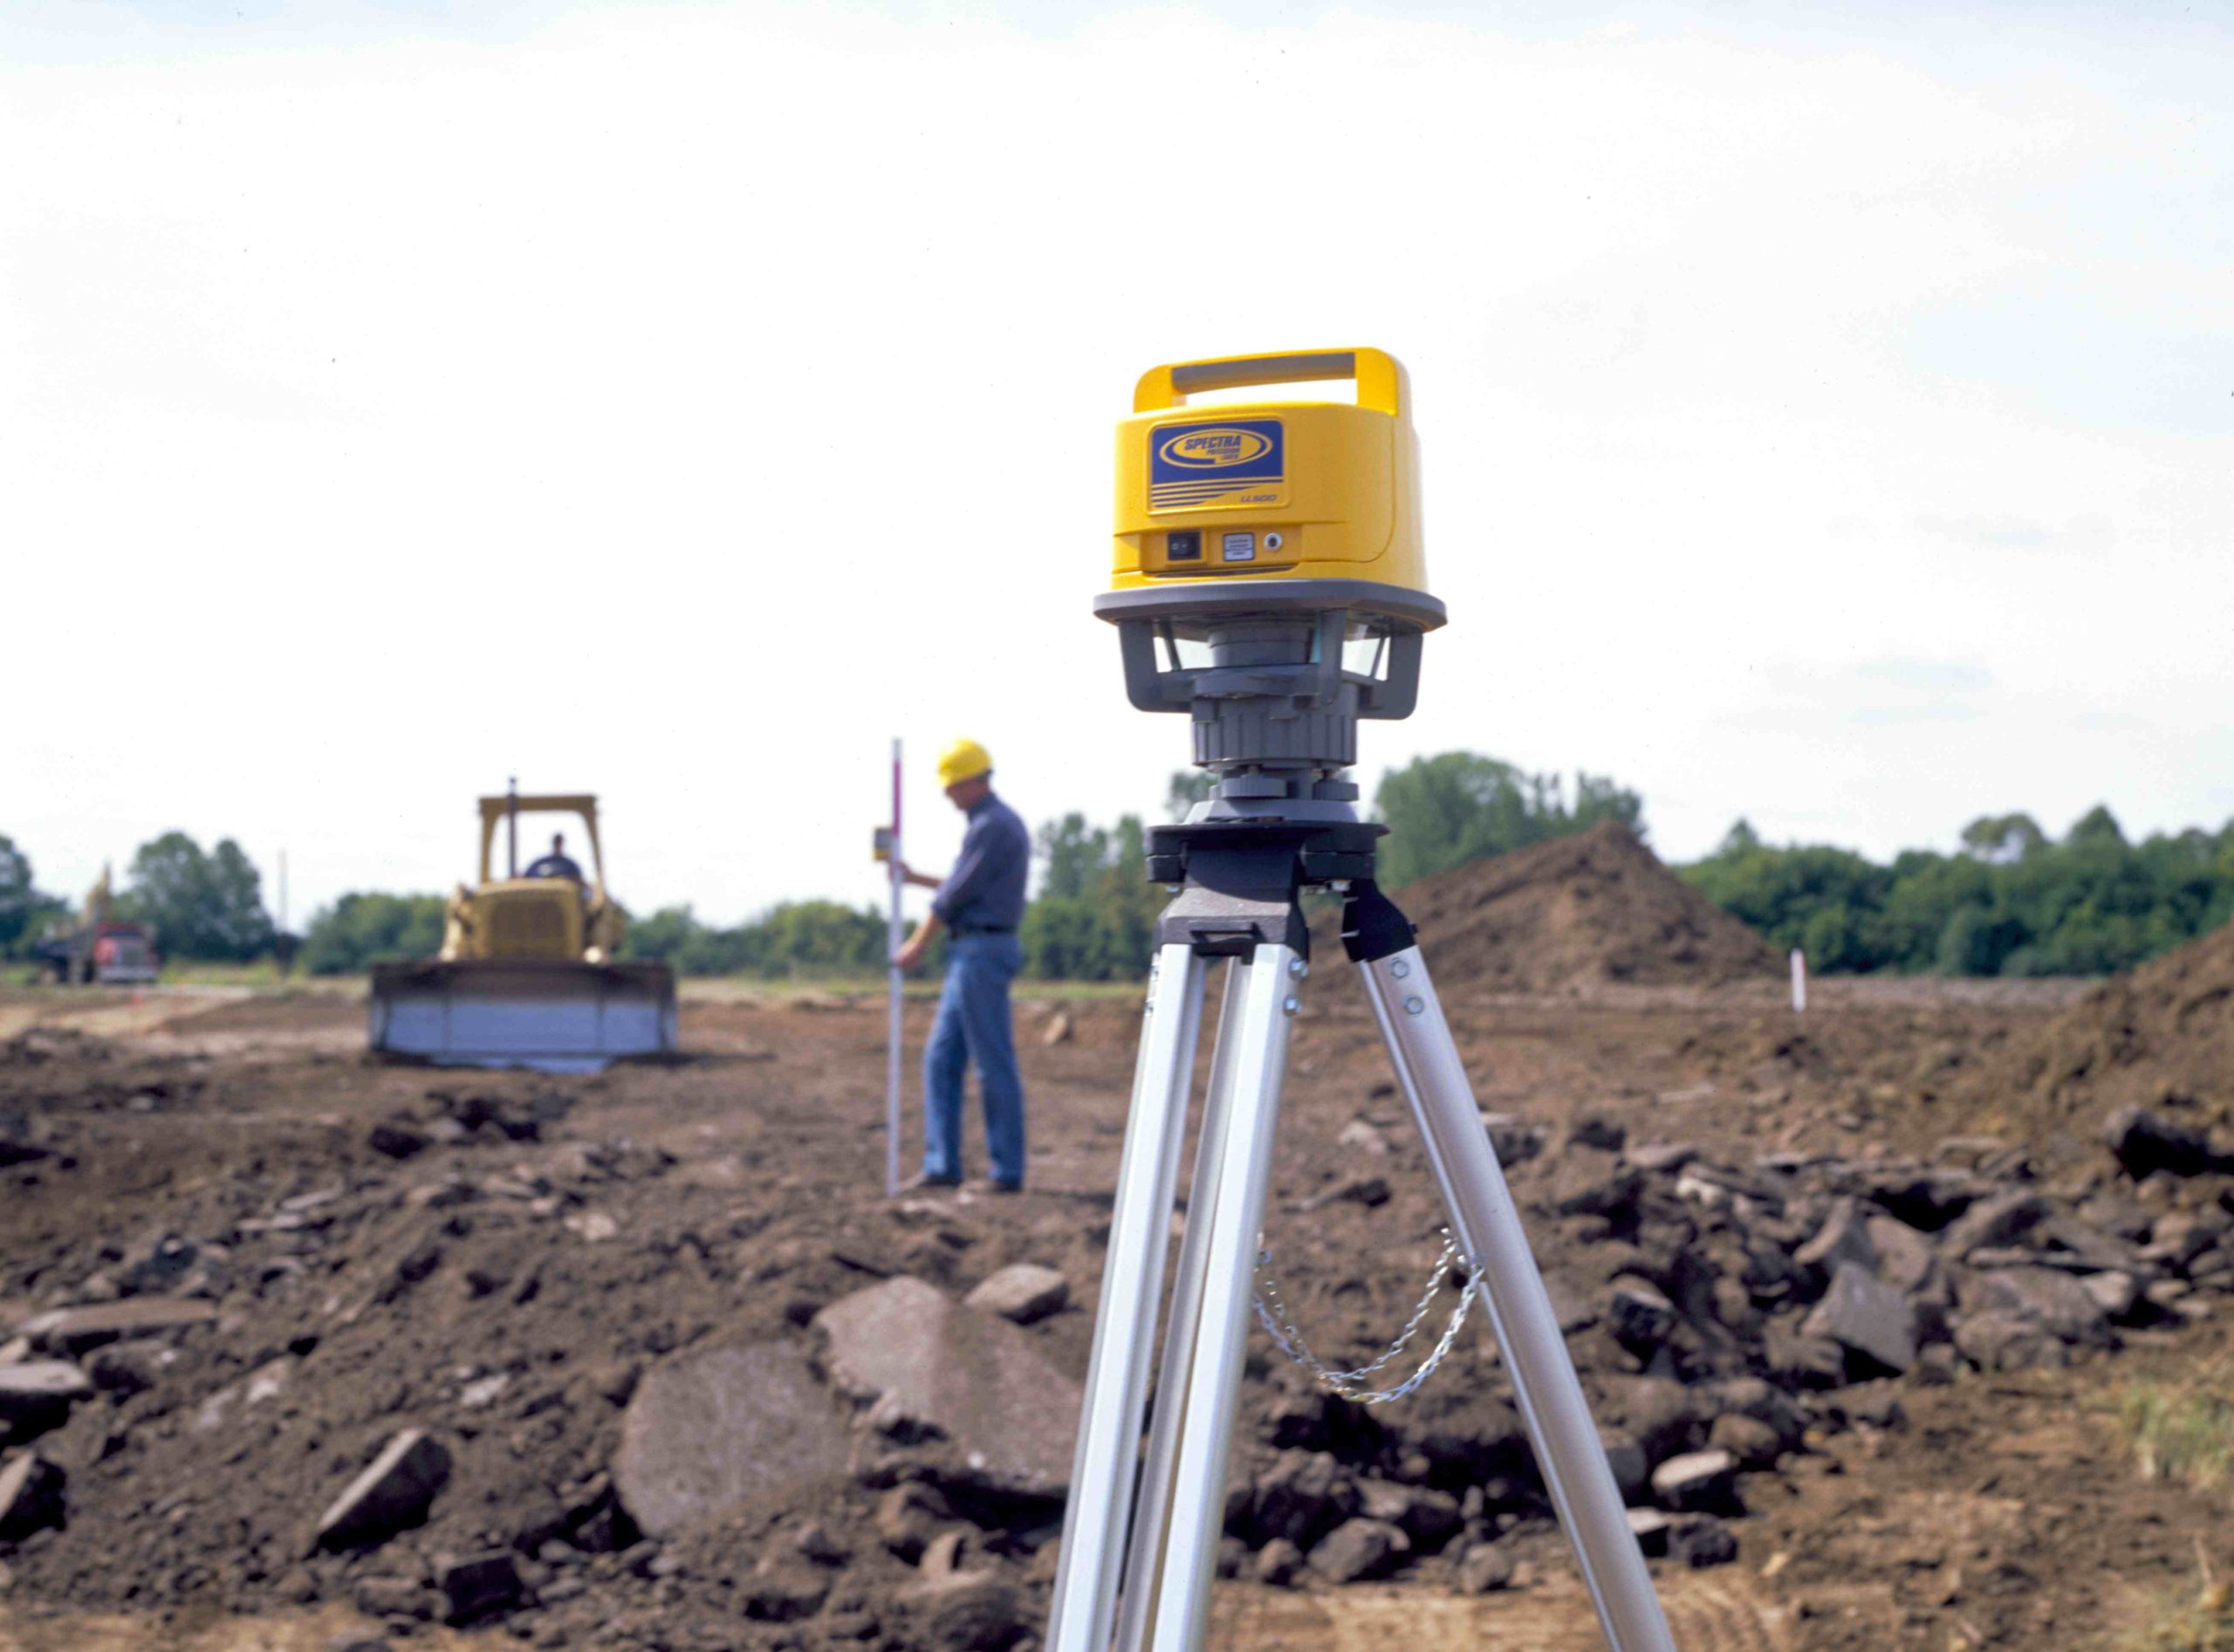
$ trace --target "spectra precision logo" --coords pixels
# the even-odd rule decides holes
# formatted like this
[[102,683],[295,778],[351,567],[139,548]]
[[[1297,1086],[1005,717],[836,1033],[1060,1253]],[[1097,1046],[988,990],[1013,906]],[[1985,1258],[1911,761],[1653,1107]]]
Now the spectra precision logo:
[[1223,469],[1244,465],[1269,453],[1274,445],[1269,436],[1254,430],[1235,427],[1216,427],[1184,431],[1168,437],[1160,447],[1160,456],[1168,463],[1192,470]]
[[1284,429],[1279,419],[1230,418],[1222,421],[1168,425],[1155,428],[1148,436],[1149,506],[1155,511],[1228,509],[1282,503],[1285,499]]

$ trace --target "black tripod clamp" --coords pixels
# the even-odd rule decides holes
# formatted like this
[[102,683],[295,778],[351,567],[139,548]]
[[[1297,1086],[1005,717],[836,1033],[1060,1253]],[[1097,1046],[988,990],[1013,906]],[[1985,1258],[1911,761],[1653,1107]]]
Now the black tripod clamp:
[[1371,963],[1413,946],[1416,931],[1374,882],[1376,841],[1388,828],[1372,822],[1312,823],[1261,820],[1225,820],[1150,827],[1147,859],[1149,881],[1180,888],[1157,920],[1156,945],[1184,944],[1200,956],[1248,958],[1259,945],[1280,944],[1308,958],[1311,939],[1299,898],[1304,888],[1340,885],[1344,894],[1342,931],[1345,949],[1353,963]]

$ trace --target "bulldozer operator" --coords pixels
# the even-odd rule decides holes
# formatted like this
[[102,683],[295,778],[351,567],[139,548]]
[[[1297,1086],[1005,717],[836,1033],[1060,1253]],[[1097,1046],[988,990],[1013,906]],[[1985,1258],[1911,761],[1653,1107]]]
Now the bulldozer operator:
[[908,1188],[954,1187],[961,1183],[963,1095],[966,1066],[977,1067],[990,1164],[986,1191],[1014,1194],[1024,1187],[1025,1151],[1024,1100],[1013,1042],[1010,986],[1023,961],[1018,930],[1024,911],[1031,853],[1031,834],[1018,814],[993,793],[991,756],[974,740],[957,740],[942,751],[937,770],[947,797],[970,819],[959,858],[944,880],[901,867],[906,882],[938,891],[928,915],[893,958],[901,970],[914,967],[942,928],[949,933],[943,984],[933,1030],[924,1052],[925,1148],[922,1170]]
[[550,852],[531,862],[524,874],[531,878],[549,878],[571,880],[577,882],[584,881],[580,867],[565,853],[564,833],[553,833]]

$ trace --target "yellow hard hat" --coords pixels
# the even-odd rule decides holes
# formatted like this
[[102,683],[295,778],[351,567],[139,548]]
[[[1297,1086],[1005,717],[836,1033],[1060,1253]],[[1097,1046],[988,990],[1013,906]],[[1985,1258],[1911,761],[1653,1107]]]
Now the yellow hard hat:
[[956,740],[945,747],[939,757],[937,767],[941,785],[947,786],[989,774],[994,766],[990,753],[977,742],[966,738]]

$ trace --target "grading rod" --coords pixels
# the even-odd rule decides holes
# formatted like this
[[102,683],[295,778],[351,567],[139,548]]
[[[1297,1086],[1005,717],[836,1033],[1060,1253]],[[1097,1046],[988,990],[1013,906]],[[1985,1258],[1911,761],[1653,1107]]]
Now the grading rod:
[[[1240,1000],[1227,1115],[1220,1152],[1185,1400],[1185,1430],[1177,1452],[1162,1566],[1158,1576],[1152,1652],[1196,1652],[1202,1643],[1223,1520],[1226,1477],[1253,1292],[1261,1223],[1288,1047],[1292,992],[1301,978],[1301,961],[1295,949],[1277,943],[1257,946]],[[1190,1202],[1189,1225],[1202,1218],[1198,1194]]]
[[1551,1303],[1419,949],[1413,947],[1359,967],[1397,1079],[1415,1115],[1462,1246],[1478,1275],[1486,1313],[1545,1480],[1613,1652],[1676,1652],[1672,1639]]
[[1184,943],[1161,946],[1152,972],[1107,1245],[1107,1259],[1060,1547],[1061,1561],[1046,1634],[1047,1652],[1107,1652],[1114,1621],[1127,1518],[1135,1491],[1142,1415],[1200,1023],[1206,963]]
[[[888,972],[886,1138],[886,1197],[896,1197],[901,1180],[901,1159],[904,972],[894,963]],[[902,901],[905,885],[901,840],[902,787],[902,744],[896,737],[892,744],[891,774],[891,820],[888,856],[887,957],[895,956],[903,943]]]

